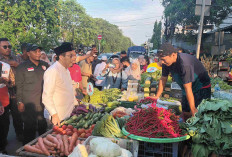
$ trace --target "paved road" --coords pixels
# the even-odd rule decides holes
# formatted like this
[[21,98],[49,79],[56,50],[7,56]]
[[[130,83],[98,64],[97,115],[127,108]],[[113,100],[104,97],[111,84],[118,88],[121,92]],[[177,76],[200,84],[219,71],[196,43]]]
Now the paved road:
[[16,150],[22,146],[22,142],[19,142],[16,138],[16,136],[13,125],[12,116],[10,116],[10,127],[8,135],[8,144],[6,148],[6,149],[8,153],[8,155],[16,155]]

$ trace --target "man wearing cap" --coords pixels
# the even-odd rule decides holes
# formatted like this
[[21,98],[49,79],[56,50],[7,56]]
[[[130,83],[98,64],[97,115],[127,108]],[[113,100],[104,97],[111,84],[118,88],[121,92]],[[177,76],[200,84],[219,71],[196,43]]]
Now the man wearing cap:
[[73,47],[72,43],[66,42],[60,46],[54,49],[55,54],[56,52],[57,58],[58,60],[45,72],[44,77],[44,85],[42,97],[42,101],[49,113],[51,117],[51,122],[55,125],[59,125],[60,127],[60,121],[65,119],[65,118],[69,117],[75,105],[79,105],[75,97],[72,84],[72,80],[68,68],[72,66],[72,55]]
[[[94,72],[94,77],[96,77],[96,79],[99,75],[100,76],[106,65],[107,60],[107,56],[103,55],[101,59],[101,63],[97,64],[97,65]],[[95,83],[96,87],[100,90],[101,90],[103,85],[104,85],[104,78],[102,79],[98,79]]]
[[[94,60],[94,56],[91,56],[86,59],[80,62],[80,64],[79,64],[81,68],[82,81],[83,89],[86,90],[87,88],[88,81],[92,76],[93,78],[92,69],[92,63]],[[87,54],[88,55],[92,52],[90,51],[88,51]]]
[[23,133],[24,137],[23,144],[25,144],[35,139],[36,135],[36,132],[38,128],[38,131],[39,135],[41,135],[46,132],[47,126],[46,120],[45,119],[43,115],[44,107],[44,106],[41,101],[42,97],[43,77],[44,73],[47,69],[49,67],[48,63],[45,62],[40,60],[41,52],[42,48],[38,46],[35,44],[29,44],[27,48],[27,55],[29,56],[29,60],[26,61],[22,63],[17,67],[16,72],[16,81],[17,95],[18,109],[22,114],[22,119],[24,123],[24,128]]
[[161,46],[161,51],[160,49],[158,53],[162,64],[162,76],[159,82],[159,86],[157,94],[155,98],[159,98],[161,95],[165,86],[169,74],[171,73],[172,76],[182,89],[182,108],[184,119],[186,119],[194,115],[197,111],[197,107],[201,102],[204,99],[210,98],[211,96],[211,88],[210,79],[206,70],[202,63],[197,59],[195,57],[188,54],[182,53],[177,53],[177,51],[171,44],[167,43],[166,43]]

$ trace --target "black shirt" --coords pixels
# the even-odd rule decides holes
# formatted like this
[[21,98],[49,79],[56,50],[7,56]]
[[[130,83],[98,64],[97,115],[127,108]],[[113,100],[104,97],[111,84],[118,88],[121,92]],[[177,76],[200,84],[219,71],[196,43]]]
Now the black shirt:
[[25,104],[31,104],[35,105],[35,109],[38,111],[43,111],[42,98],[43,81],[43,77],[44,73],[49,66],[47,62],[41,61],[39,62],[38,66],[37,66],[29,60],[27,60],[19,65],[16,70],[16,79],[17,97],[17,101]]
[[208,75],[208,73],[202,63],[195,57],[191,55],[183,53],[178,53],[177,57],[177,61],[170,66],[162,65],[162,76],[167,77],[171,72],[171,74],[174,79],[179,85],[182,89],[183,94],[186,95],[185,90],[183,86],[185,84],[192,82],[192,87],[193,93],[194,93],[198,92],[201,88],[209,85],[210,83],[210,79]]

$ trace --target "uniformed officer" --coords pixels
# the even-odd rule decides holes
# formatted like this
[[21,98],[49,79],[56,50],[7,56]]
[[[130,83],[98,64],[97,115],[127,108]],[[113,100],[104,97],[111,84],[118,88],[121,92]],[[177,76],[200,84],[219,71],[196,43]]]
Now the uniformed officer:
[[35,138],[36,136],[36,128],[38,128],[38,131],[39,135],[44,134],[42,133],[46,132],[47,124],[45,119],[43,115],[44,110],[44,106],[42,103],[42,97],[43,77],[44,73],[49,66],[46,62],[40,60],[41,52],[41,47],[38,46],[34,44],[29,44],[27,48],[27,53],[30,59],[26,61],[19,65],[16,72],[16,80],[17,94],[18,110],[23,113],[22,114],[22,118],[24,123],[24,129],[23,133],[24,137],[23,144],[25,144],[29,142]]

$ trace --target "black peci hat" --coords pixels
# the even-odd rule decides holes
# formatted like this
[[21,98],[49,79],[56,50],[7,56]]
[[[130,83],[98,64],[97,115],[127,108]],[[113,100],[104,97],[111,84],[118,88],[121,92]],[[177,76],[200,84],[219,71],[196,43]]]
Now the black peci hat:
[[58,56],[63,53],[74,50],[73,45],[73,44],[69,42],[66,42],[62,43],[62,45],[54,49],[54,51],[56,54]]

